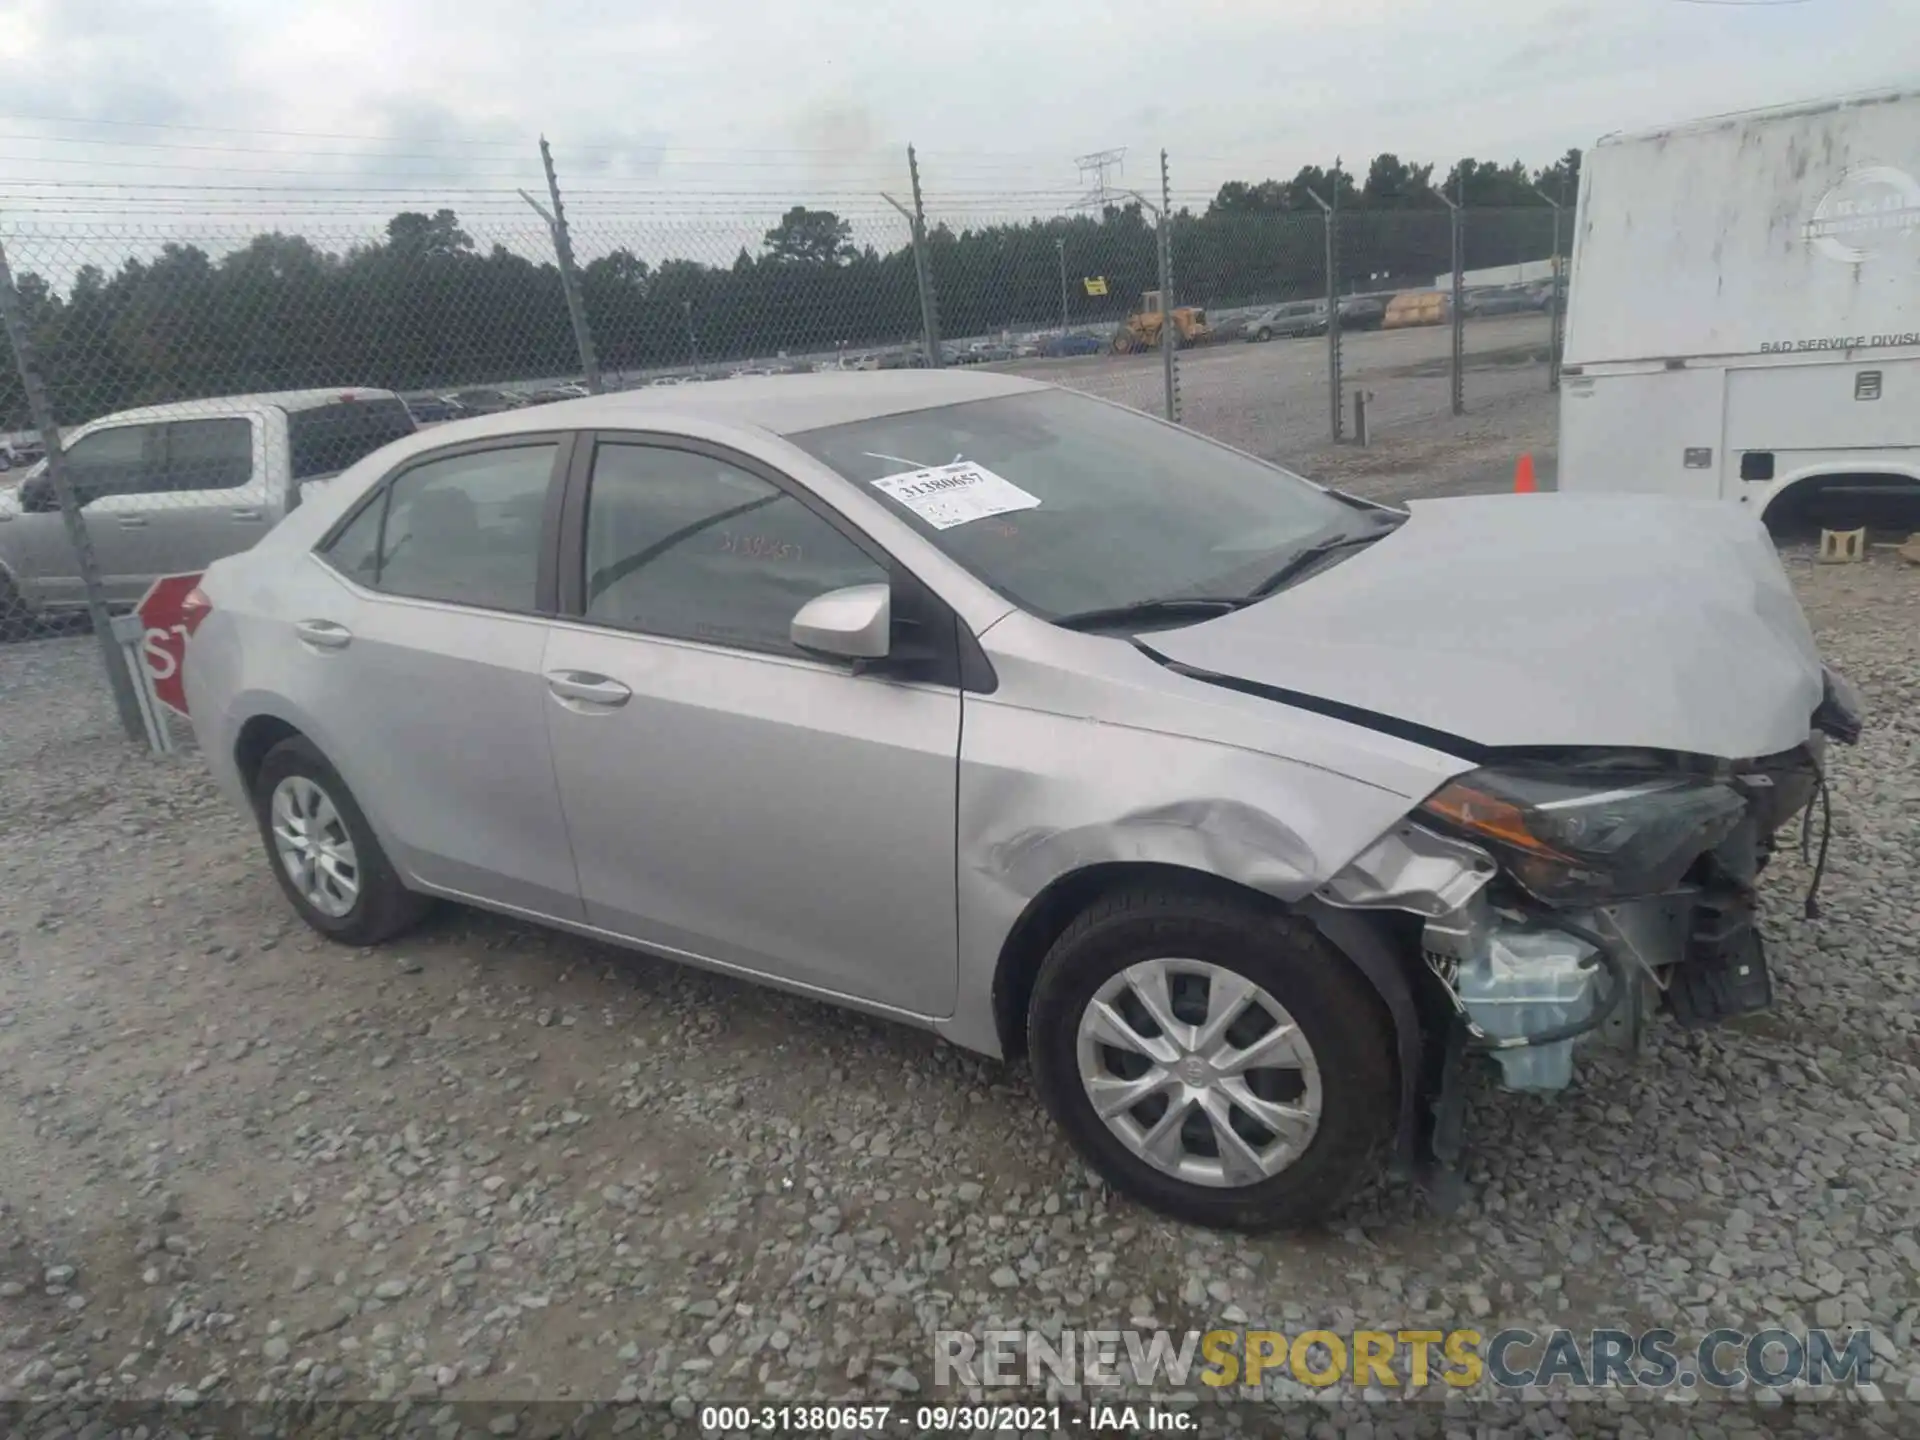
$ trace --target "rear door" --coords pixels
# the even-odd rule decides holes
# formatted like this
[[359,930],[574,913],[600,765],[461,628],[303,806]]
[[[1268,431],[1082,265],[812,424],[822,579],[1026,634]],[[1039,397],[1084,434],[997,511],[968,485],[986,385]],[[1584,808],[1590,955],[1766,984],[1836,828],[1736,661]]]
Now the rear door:
[[143,559],[149,577],[202,571],[215,560],[251,548],[270,525],[264,415],[257,413],[174,420],[164,425],[164,473],[145,504],[146,536]]
[[402,872],[434,889],[539,916],[578,920],[581,908],[545,730],[548,695],[541,669],[552,591],[550,555],[564,442],[558,435],[533,435],[485,441],[418,456],[383,483],[320,547],[337,583],[318,594],[303,586],[297,614],[284,617],[293,632],[274,650],[299,666],[287,683],[313,721],[316,736],[367,811]]

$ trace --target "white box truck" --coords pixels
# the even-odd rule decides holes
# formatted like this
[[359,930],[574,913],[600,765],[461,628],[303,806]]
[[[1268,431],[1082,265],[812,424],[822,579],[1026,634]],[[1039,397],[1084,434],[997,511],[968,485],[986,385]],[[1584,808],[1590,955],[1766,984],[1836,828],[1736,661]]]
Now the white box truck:
[[1843,99],[1715,118],[1657,132],[1604,138],[1588,152],[1582,168],[1563,355],[1559,488],[1570,491],[1629,491],[1728,499],[1778,524],[1875,524],[1889,510],[1906,520],[1920,504],[1920,90]]

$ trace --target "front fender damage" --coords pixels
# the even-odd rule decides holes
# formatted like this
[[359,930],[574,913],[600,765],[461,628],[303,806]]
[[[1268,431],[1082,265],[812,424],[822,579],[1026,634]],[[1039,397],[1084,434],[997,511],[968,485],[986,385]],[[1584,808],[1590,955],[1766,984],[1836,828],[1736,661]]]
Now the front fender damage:
[[1185,800],[1149,807],[1099,822],[1060,829],[1028,826],[984,847],[977,872],[992,883],[1028,897],[1040,894],[1055,878],[1097,865],[1117,863],[1156,863],[1226,877],[1281,899],[1296,900],[1312,891],[1321,861],[1305,837],[1270,814],[1241,802]]

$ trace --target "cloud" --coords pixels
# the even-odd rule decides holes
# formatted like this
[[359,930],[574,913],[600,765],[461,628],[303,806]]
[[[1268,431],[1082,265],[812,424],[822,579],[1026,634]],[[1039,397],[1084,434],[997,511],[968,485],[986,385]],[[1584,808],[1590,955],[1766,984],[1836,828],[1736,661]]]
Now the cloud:
[[1907,0],[1846,0],[1838,0],[1753,12],[1640,0],[1462,0],[1421,8],[1396,0],[1298,0],[1284,8],[1234,0],[1076,0],[975,0],[955,6],[874,6],[864,0],[663,0],[629,11],[576,0],[283,0],[13,0],[0,15],[0,112],[227,128],[215,131],[8,123],[4,165],[19,178],[292,184],[512,189],[541,183],[536,138],[550,136],[564,180],[588,188],[660,186],[684,197],[864,195],[905,187],[904,145],[918,144],[929,193],[953,197],[1075,188],[1074,154],[1128,145],[1140,184],[1166,146],[1178,190],[1210,189],[1226,178],[1284,174],[1339,154],[1356,167],[1380,149],[1444,166],[1463,153],[1542,162],[1605,131],[1871,85],[1920,65],[1920,37]]

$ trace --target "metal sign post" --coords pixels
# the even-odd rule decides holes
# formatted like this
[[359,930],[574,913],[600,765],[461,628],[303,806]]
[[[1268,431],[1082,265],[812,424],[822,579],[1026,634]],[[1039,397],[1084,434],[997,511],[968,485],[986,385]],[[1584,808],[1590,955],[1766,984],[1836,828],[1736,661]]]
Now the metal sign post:
[[148,628],[146,620],[137,612],[113,617],[110,628],[114,640],[120,648],[128,674],[132,677],[134,694],[142,729],[150,749],[157,754],[171,754],[175,748],[169,726],[156,694],[153,674],[145,662],[144,651]]

